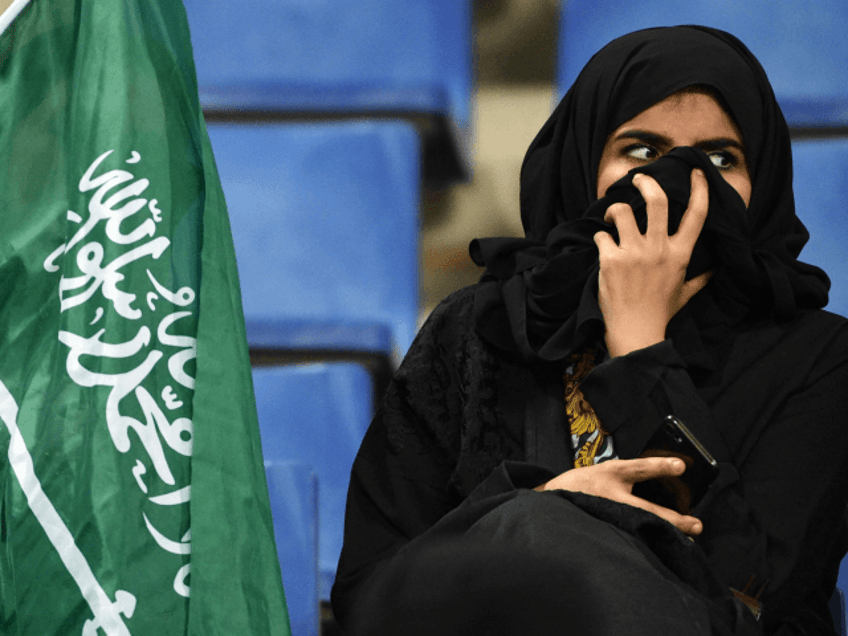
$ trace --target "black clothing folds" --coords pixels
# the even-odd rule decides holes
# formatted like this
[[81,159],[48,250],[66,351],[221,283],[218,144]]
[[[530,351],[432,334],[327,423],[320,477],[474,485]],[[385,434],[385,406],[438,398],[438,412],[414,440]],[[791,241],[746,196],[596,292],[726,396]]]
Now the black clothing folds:
[[[844,318],[822,311],[809,311],[780,326],[767,319],[746,320],[712,355],[710,367],[687,367],[670,340],[597,365],[581,385],[623,458],[637,457],[667,412],[678,415],[721,463],[720,480],[694,512],[704,523],[704,532],[692,543],[668,523],[638,509],[597,498],[529,490],[570,467],[572,452],[565,418],[561,364],[531,364],[507,356],[478,337],[473,322],[474,287],[448,297],[431,315],[403,362],[367,434],[353,468],[347,512],[345,542],[333,593],[334,610],[351,634],[582,634],[757,634],[757,629],[730,597],[727,587],[743,589],[753,576],[753,591],[765,584],[763,625],[767,634],[832,634],[827,606],[848,537],[843,513],[848,492],[848,330]],[[568,550],[591,552],[604,572],[615,554],[591,551],[582,534],[599,518],[615,526],[618,538],[655,553],[653,579],[618,568],[597,597],[598,580],[571,563]],[[670,580],[682,596],[671,595],[686,607],[698,604],[690,631],[680,631],[680,605],[659,617],[651,615],[644,597],[659,595]],[[600,604],[600,612],[639,618],[626,630],[604,631],[604,622],[581,624],[574,608]],[[508,542],[516,527],[504,506],[526,506],[524,534]],[[486,619],[502,625],[512,615],[525,629],[485,631]],[[445,625],[466,625],[475,616],[477,628],[450,630]],[[665,618],[678,627],[663,631],[655,622]],[[546,587],[518,585],[529,580],[543,581]]]
[[[797,260],[808,234],[794,212],[789,133],[760,64],[734,36],[701,26],[644,30],[617,39],[594,56],[531,145],[521,171],[521,211],[526,239],[481,239],[471,244],[472,257],[487,268],[479,284],[449,296],[429,317],[392,382],[354,462],[348,499],[345,540],[333,593],[334,610],[349,635],[482,634],[675,634],[833,634],[827,605],[848,540],[844,515],[848,496],[848,320],[824,311],[829,281],[822,271]],[[710,210],[690,265],[691,276],[711,268],[715,276],[669,323],[665,342],[598,364],[580,385],[623,460],[637,457],[667,414],[679,416],[720,463],[720,477],[692,514],[703,520],[704,533],[692,541],[659,517],[609,500],[565,492],[535,492],[531,489],[572,468],[573,449],[564,404],[563,359],[582,344],[603,345],[603,322],[597,302],[598,254],[591,237],[605,226],[602,214],[613,200],[630,202],[638,221],[645,222],[644,204],[627,175],[595,202],[596,172],[607,136],[625,121],[676,91],[692,85],[708,87],[734,119],[743,137],[753,187],[748,209],[701,150],[681,147],[639,170],[655,177],[669,197],[669,228],[676,229],[689,198],[689,175],[693,167],[703,168],[709,182]],[[729,589],[761,591],[765,609],[759,624]]]

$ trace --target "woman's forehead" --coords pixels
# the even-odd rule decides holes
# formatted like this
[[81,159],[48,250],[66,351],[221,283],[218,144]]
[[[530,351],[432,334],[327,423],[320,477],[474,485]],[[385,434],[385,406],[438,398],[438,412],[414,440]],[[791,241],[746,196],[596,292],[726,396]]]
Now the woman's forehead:
[[651,132],[681,141],[678,145],[692,145],[691,141],[717,137],[733,139],[744,146],[744,141],[737,125],[730,114],[714,96],[713,91],[697,88],[688,88],[677,92],[659,101],[621,124],[610,133],[610,138],[620,134],[629,129],[647,129]]

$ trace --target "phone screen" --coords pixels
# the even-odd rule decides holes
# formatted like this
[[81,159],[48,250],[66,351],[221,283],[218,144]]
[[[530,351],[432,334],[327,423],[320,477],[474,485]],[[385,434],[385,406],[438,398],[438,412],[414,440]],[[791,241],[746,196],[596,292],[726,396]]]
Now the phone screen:
[[686,471],[678,477],[662,477],[635,484],[633,488],[633,494],[657,504],[677,511],[683,514],[689,514],[706,493],[718,474],[718,465],[712,456],[685,426],[682,422],[673,416],[667,416],[649,441],[640,457],[660,456],[679,457],[686,463]]

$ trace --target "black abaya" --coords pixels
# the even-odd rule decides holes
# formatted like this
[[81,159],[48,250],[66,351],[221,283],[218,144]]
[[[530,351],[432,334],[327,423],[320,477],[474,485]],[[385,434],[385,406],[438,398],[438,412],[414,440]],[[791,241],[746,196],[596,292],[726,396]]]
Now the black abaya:
[[[621,458],[636,457],[664,414],[673,412],[686,421],[721,463],[721,479],[693,513],[703,521],[705,531],[692,542],[667,522],[636,508],[580,494],[530,492],[568,467],[573,456],[564,412],[561,364],[530,364],[488,345],[473,329],[473,287],[448,296],[425,324],[391,384],[354,463],[347,507],[345,540],[333,595],[334,611],[350,634],[440,633],[567,634],[602,628],[603,621],[587,627],[574,622],[581,609],[600,603],[605,612],[632,618],[644,592],[679,608],[697,598],[710,634],[833,634],[827,605],[848,540],[844,514],[848,493],[848,331],[845,319],[823,311],[807,311],[788,324],[753,318],[736,327],[736,336],[688,367],[674,349],[673,339],[601,364],[584,380],[583,390],[614,437]],[[591,601],[581,582],[595,574],[572,566],[557,568],[574,548],[607,567],[618,562],[616,548],[589,547],[583,539],[588,517],[603,521],[628,538],[655,571],[646,581],[629,569],[612,567],[606,576],[623,599],[617,609],[607,606],[605,594]],[[753,591],[764,585],[762,628],[728,589],[743,589],[753,575]],[[656,632],[658,616],[644,617],[625,632],[595,631],[599,634],[640,633],[668,634],[699,633],[688,620]],[[500,622],[507,615],[526,629],[489,632],[467,628],[470,617]],[[709,299],[697,296],[693,308],[709,312]],[[687,323],[680,319],[668,328],[674,337]],[[537,588],[521,588],[519,581],[538,580]],[[525,502],[527,513],[509,514]]]
[[[808,234],[794,213],[788,130],[761,67],[740,42],[728,34],[699,26],[641,31],[616,40],[593,58],[532,144],[522,167],[522,215],[526,239],[483,239],[472,244],[472,257],[487,268],[479,284],[450,296],[431,315],[394,378],[361,447],[351,474],[344,545],[332,597],[335,613],[349,634],[760,634],[833,634],[827,605],[848,540],[845,518],[848,488],[848,321],[819,309],[827,302],[828,280],[820,270],[796,260]],[[675,229],[688,199],[688,172],[696,165],[706,170],[710,193],[710,211],[690,267],[715,270],[712,280],[669,323],[666,341],[599,364],[580,385],[623,460],[638,457],[666,414],[679,416],[720,463],[720,476],[693,514],[703,521],[704,532],[692,542],[669,523],[637,508],[577,493],[531,491],[572,466],[573,452],[564,406],[563,359],[585,343],[603,346],[603,322],[597,303],[598,256],[591,236],[603,228],[603,212],[612,200],[632,201],[637,220],[645,216],[629,174],[594,202],[597,166],[607,135],[619,125],[680,88],[704,85],[722,101],[743,135],[753,188],[748,209],[702,152],[684,147],[636,171],[653,174],[670,197],[670,231]],[[729,588],[761,593],[764,610],[759,623]]]

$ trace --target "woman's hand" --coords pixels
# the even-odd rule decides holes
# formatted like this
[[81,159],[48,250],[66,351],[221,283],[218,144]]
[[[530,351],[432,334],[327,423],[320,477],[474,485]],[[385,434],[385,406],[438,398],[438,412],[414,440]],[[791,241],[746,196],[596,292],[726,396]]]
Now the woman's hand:
[[664,341],[667,323],[709,280],[711,271],[685,282],[685,273],[694,247],[706,218],[708,206],[708,188],[706,178],[701,170],[695,168],[691,175],[691,195],[687,209],[675,234],[668,236],[668,199],[660,185],[650,176],[637,173],[632,182],[645,199],[647,208],[647,228],[644,236],[639,230],[630,206],[623,203],[612,204],[605,214],[605,222],[615,224],[621,241],[618,246],[608,232],[598,232],[594,237],[600,255],[599,305],[604,317],[606,332],[605,338],[611,356],[615,357]]
[[656,515],[671,523],[687,535],[695,536],[700,534],[703,528],[702,523],[695,517],[682,515],[673,510],[655,504],[632,494],[633,484],[662,476],[676,477],[682,474],[686,467],[684,461],[678,458],[656,457],[646,457],[635,459],[606,461],[595,465],[568,470],[535,490],[541,491],[550,490],[567,490],[601,497],[643,509]]

